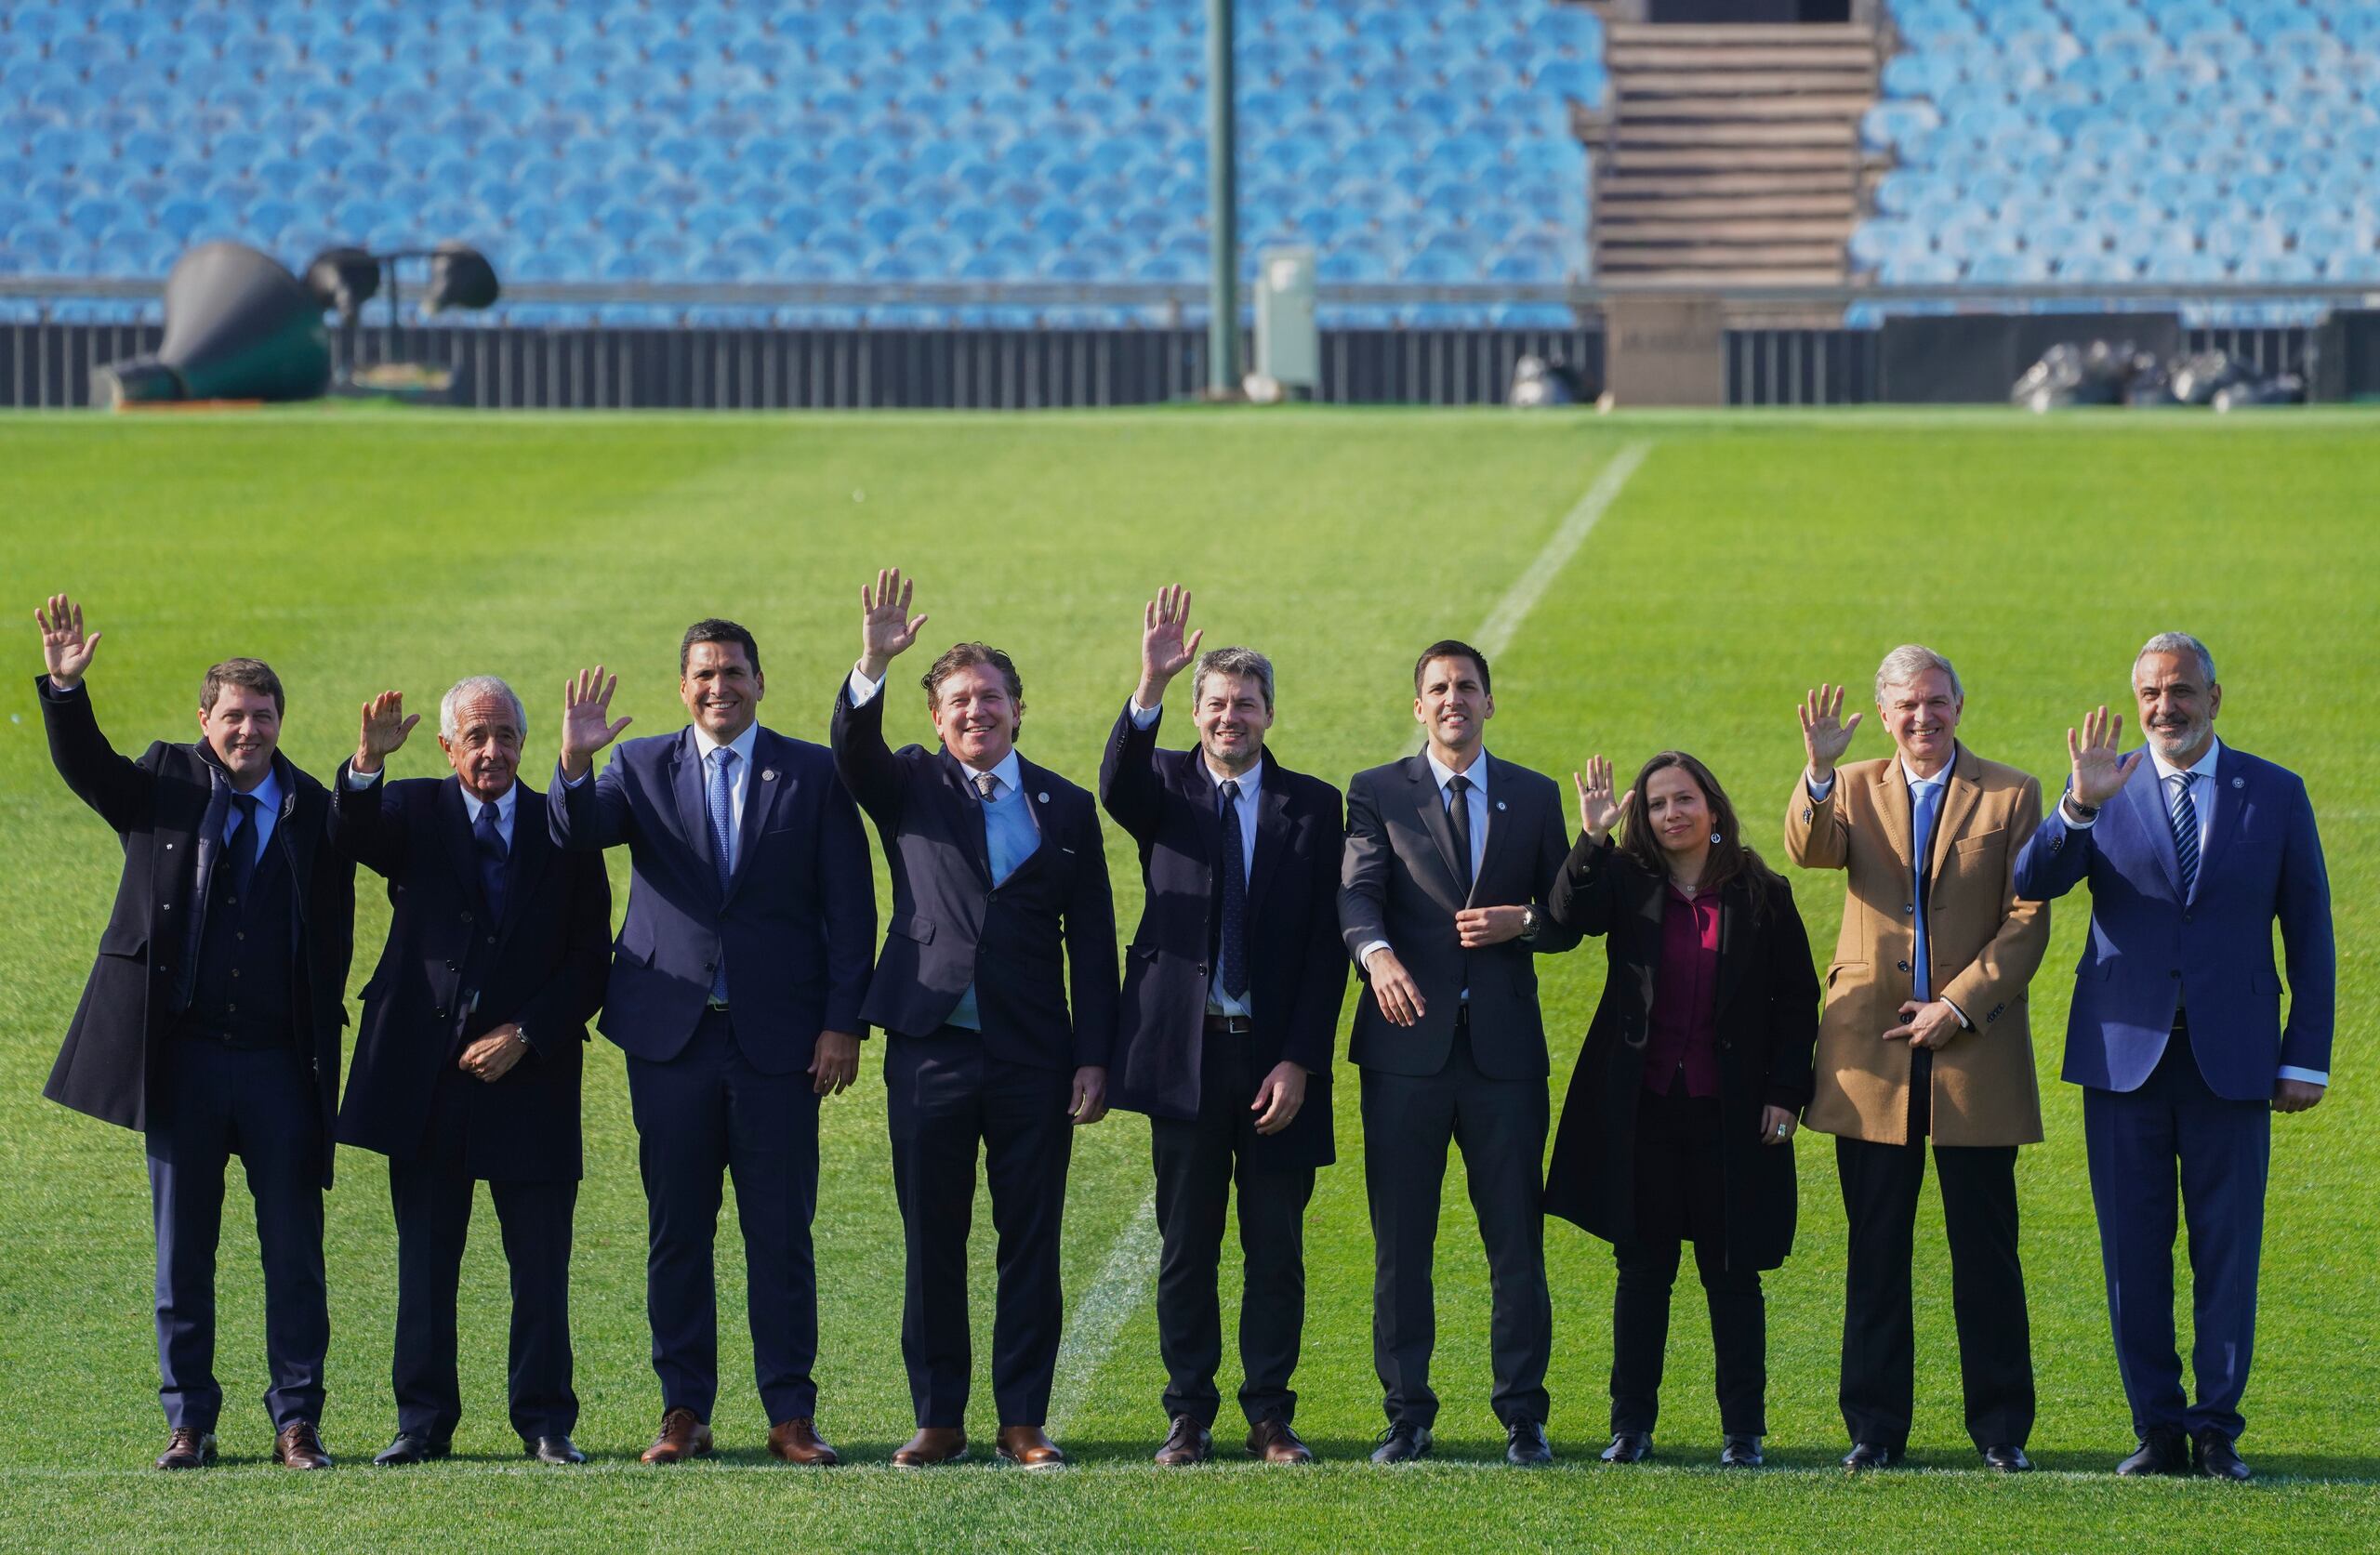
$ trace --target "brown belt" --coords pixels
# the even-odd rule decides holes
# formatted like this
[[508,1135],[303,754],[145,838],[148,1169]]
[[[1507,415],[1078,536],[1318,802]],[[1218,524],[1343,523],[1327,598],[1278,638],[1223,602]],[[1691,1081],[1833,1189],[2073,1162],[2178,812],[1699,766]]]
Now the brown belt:
[[1205,1017],[1205,1031],[1210,1034],[1246,1035],[1254,1031],[1254,1022],[1250,1017],[1208,1013]]

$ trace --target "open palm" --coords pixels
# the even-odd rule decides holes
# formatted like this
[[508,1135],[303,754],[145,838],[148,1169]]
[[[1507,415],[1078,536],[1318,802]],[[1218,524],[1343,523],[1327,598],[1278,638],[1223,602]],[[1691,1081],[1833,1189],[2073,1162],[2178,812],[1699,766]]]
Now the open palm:
[[82,607],[64,594],[50,597],[46,608],[36,608],[36,621],[41,630],[46,670],[53,684],[61,690],[70,690],[78,683],[89,666],[101,635],[96,632],[86,635]]

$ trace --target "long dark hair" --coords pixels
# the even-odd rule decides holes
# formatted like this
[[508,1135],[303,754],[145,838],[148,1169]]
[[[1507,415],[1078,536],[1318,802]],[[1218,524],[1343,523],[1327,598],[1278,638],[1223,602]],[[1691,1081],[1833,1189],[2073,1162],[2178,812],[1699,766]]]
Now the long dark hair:
[[1750,881],[1754,916],[1765,916],[1769,901],[1769,888],[1781,879],[1743,839],[1735,811],[1716,779],[1704,763],[1690,754],[1672,749],[1657,754],[1645,764],[1634,781],[1619,836],[1620,850],[1657,879],[1667,879],[1668,868],[1662,849],[1646,819],[1649,813],[1648,785],[1652,775],[1671,768],[1683,770],[1702,791],[1717,834],[1699,887],[1705,890],[1720,890],[1740,877]]

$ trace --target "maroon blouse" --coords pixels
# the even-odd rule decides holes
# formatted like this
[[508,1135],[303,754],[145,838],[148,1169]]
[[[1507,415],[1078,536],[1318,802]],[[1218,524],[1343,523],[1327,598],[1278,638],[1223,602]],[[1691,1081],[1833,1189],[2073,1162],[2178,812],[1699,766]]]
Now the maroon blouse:
[[1687,1096],[1711,1099],[1720,1092],[1715,1049],[1715,997],[1720,921],[1720,893],[1707,890],[1689,897],[1670,881],[1665,888],[1661,949],[1649,1016],[1648,1042],[1643,1072],[1644,1088],[1666,1094],[1682,1069]]

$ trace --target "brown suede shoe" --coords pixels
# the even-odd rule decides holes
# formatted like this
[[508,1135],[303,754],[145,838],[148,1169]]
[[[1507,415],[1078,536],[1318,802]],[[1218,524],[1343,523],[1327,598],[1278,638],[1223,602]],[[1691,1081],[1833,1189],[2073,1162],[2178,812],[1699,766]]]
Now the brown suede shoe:
[[1208,1461],[1212,1456],[1211,1432],[1193,1417],[1185,1414],[1173,1417],[1168,1437],[1155,1455],[1154,1462],[1160,1467],[1186,1467]]
[[1247,1453],[1269,1464],[1311,1464],[1314,1460],[1313,1453],[1293,1430],[1288,1420],[1278,1416],[1269,1416],[1251,1426],[1246,1443]]
[[278,1433],[274,1446],[276,1458],[283,1468],[311,1471],[333,1467],[333,1460],[322,1444],[316,1425],[310,1421],[299,1420],[291,1423]]
[[892,1465],[898,1469],[922,1469],[959,1461],[966,1457],[968,1450],[964,1430],[955,1428],[919,1427],[911,1440],[892,1455]]
[[640,1456],[645,1464],[671,1464],[691,1457],[709,1456],[714,1448],[711,1430],[689,1409],[680,1407],[665,1411],[657,1439]]
[[1064,1454],[1038,1425],[1008,1425],[1000,1428],[997,1440],[997,1451],[1000,1457],[1027,1469],[1045,1469],[1064,1467],[1067,1461]]
[[839,1454],[833,1447],[819,1437],[811,1417],[796,1417],[775,1424],[769,1433],[767,1446],[772,1455],[783,1461],[797,1465],[828,1467],[840,1463]]
[[156,1458],[154,1468],[163,1470],[191,1469],[211,1465],[217,1458],[216,1435],[192,1428],[176,1428],[171,1430],[165,1450]]

